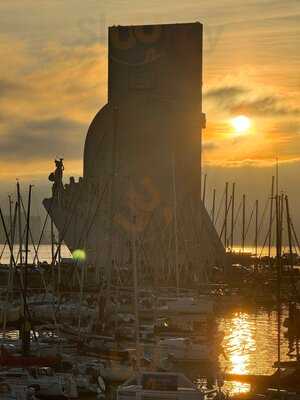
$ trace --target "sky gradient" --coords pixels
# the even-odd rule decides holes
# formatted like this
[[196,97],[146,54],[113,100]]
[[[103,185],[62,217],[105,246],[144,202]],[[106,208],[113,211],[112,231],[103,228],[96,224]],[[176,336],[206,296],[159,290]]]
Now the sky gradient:
[[[0,169],[1,201],[5,202],[6,193],[11,190],[16,178],[25,183],[34,182],[41,198],[50,188],[47,179],[55,157],[65,157],[66,175],[81,176],[83,148],[87,129],[95,113],[107,102],[107,27],[113,25],[188,22],[201,21],[204,25],[204,111],[207,115],[207,127],[203,136],[204,158],[203,172],[208,174],[208,202],[213,187],[217,188],[220,198],[225,181],[236,182],[239,193],[246,193],[249,206],[257,198],[263,203],[268,195],[276,157],[279,161],[280,186],[290,197],[292,212],[296,225],[300,226],[299,196],[300,144],[300,0],[220,0],[210,1],[198,0],[132,1],[58,0],[11,0],[0,2]],[[235,135],[229,119],[240,114],[247,115],[253,122],[247,135]]]

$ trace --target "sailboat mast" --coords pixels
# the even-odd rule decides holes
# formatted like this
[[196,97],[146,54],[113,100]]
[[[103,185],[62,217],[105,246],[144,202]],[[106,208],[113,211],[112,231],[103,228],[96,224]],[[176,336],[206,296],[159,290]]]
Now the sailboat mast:
[[271,256],[271,249],[272,233],[273,217],[273,213],[274,195],[274,190],[275,178],[273,175],[272,178],[271,190],[270,203],[270,212],[269,225],[268,244],[268,252],[269,266],[271,266],[270,258]]
[[286,208],[287,230],[288,232],[289,250],[290,256],[289,258],[290,270],[293,270],[293,254],[292,237],[291,222],[290,218],[289,203],[288,197],[286,194],[285,198]]
[[204,177],[203,193],[202,199],[203,205],[205,208],[206,194],[206,186],[207,178],[207,174],[205,174]]
[[136,215],[132,214],[132,218],[133,222],[132,226],[132,259],[133,267],[134,289],[134,300],[135,322],[135,332],[136,346],[137,366],[138,380],[139,378],[141,366],[140,363],[140,348],[139,325],[139,315],[138,298],[139,294],[138,283],[137,260],[136,241]]
[[50,216],[50,227],[51,233],[50,231],[51,237],[51,255],[52,265],[52,269],[53,271],[54,263],[55,254],[54,241],[54,225],[53,220]]
[[11,242],[12,240],[13,232],[12,227],[13,223],[12,210],[12,205],[13,201],[12,200],[11,195],[8,195],[9,205],[9,212],[10,226],[10,230]]
[[281,342],[280,344],[281,336],[281,263],[282,241],[282,232],[280,198],[279,194],[278,171],[278,163],[277,161],[276,174],[276,260],[277,282],[277,291],[276,295],[277,299],[277,356],[279,376],[278,379],[278,390],[280,390],[280,373],[281,351]]
[[18,213],[18,227],[19,245],[19,255],[20,265],[24,264],[23,263],[23,254],[22,235],[22,222],[21,217],[22,219],[21,212],[21,202],[20,185],[18,181],[17,183],[17,195]]
[[27,210],[26,223],[26,228],[25,247],[25,274],[24,285],[25,295],[27,295],[28,275],[28,263],[29,245],[29,241],[30,221],[31,201],[32,185],[29,185],[28,202]]
[[255,255],[257,258],[258,252],[258,200],[256,200],[255,203]]
[[231,244],[230,242],[231,251],[233,251],[234,237],[234,220],[235,202],[235,183],[232,184],[231,206]]
[[28,282],[28,266],[29,244],[30,218],[31,206],[31,201],[32,185],[29,185],[28,202],[26,220],[26,225],[25,248],[25,260],[24,283],[24,318],[22,330],[22,345],[23,355],[27,355],[30,349],[30,324],[28,320],[27,300]]
[[177,203],[176,182],[176,173],[175,160],[175,156],[173,152],[172,163],[172,165],[173,195],[174,220],[174,225],[173,223],[174,229],[175,253],[174,256],[175,265],[176,281],[176,293],[178,297],[179,295],[179,285],[178,256],[178,236],[177,215]]
[[214,226],[215,222],[215,210],[216,194],[216,190],[214,187],[213,192],[213,199],[212,208],[211,215],[212,223]]
[[225,187],[225,207],[224,224],[224,244],[225,250],[227,247],[227,224],[228,206],[228,182],[226,182]]
[[243,194],[242,207],[242,250],[243,254],[245,250],[245,228],[246,206],[246,198],[245,194]]
[[[10,238],[12,246],[12,249],[14,245],[13,240],[14,242],[13,237],[14,234],[13,229],[13,225],[12,208],[12,200],[10,195],[8,195],[9,205],[9,213],[10,229]],[[12,259],[10,256],[10,265],[12,265]]]

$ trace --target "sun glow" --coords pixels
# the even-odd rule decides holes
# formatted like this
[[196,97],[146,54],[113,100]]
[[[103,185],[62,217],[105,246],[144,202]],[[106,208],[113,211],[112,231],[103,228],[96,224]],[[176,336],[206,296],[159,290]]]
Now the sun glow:
[[248,133],[251,126],[251,120],[247,116],[241,115],[231,119],[231,124],[235,130],[236,134],[240,134],[239,135]]

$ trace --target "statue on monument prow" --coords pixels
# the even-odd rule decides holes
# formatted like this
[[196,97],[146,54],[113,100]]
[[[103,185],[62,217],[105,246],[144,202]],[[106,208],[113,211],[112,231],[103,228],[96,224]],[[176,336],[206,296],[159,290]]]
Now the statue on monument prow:
[[52,191],[53,198],[54,197],[58,197],[60,192],[63,190],[63,182],[62,182],[64,167],[63,162],[63,158],[59,158],[61,159],[55,160],[55,167],[56,167],[54,172],[50,173],[49,178],[48,176],[49,181],[53,182]]

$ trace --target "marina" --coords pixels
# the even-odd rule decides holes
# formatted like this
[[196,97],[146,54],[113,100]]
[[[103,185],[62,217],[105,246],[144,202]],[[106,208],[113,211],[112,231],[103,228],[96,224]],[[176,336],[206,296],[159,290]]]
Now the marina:
[[[276,342],[277,334],[277,321],[276,310],[272,309],[241,307],[237,304],[224,311],[218,313],[217,318],[218,329],[224,334],[222,341],[223,352],[218,357],[218,363],[220,367],[220,374],[219,379],[225,379],[221,372],[240,374],[268,375],[274,372],[273,364],[276,362],[276,356],[277,346]],[[296,359],[297,353],[297,340],[286,336],[286,329],[283,328],[281,338],[281,348],[282,360],[288,361]],[[199,385],[207,384],[202,376],[203,370],[202,362],[197,361],[190,365],[185,365],[183,369],[191,379]],[[233,395],[247,393],[250,389],[250,385],[246,383],[234,381],[225,381],[223,388],[224,392]],[[9,338],[11,343],[15,343],[18,337],[18,331],[11,330],[6,333],[6,337]],[[285,308],[283,311],[283,319],[289,314]],[[81,395],[82,400],[88,397]]]

